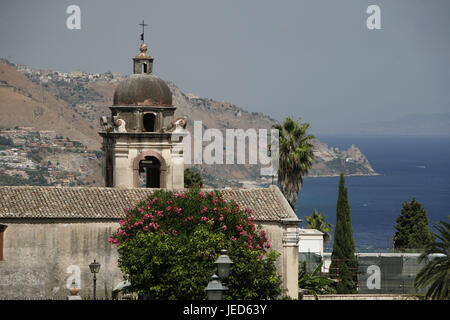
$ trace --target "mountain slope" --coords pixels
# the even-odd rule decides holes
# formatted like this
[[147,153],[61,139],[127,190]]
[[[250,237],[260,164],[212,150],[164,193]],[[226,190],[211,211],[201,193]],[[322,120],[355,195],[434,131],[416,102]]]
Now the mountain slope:
[[[101,142],[98,122],[99,116],[109,114],[108,106],[111,105],[114,90],[120,77],[109,74],[96,74],[78,73],[66,74],[51,70],[34,70],[27,67],[0,62],[0,108],[3,112],[3,116],[0,120],[0,126],[6,127],[23,126],[31,126],[41,130],[51,129],[62,135],[81,142],[92,150],[99,150]],[[249,112],[231,103],[220,102],[183,93],[175,84],[167,82],[173,94],[173,103],[177,108],[175,116],[186,116],[188,120],[188,130],[192,133],[194,120],[201,120],[204,129],[215,128],[223,131],[227,129],[269,129],[277,121],[261,113]],[[310,173],[314,176],[329,175],[336,175],[343,171],[347,174],[362,175],[375,174],[369,162],[357,147],[353,146],[349,149],[342,151],[316,140],[314,140],[316,161]],[[213,186],[240,185],[243,180],[262,182],[259,165],[196,165],[208,183]]]
[[91,148],[100,148],[99,140],[96,136],[98,131],[97,120],[94,126],[91,121],[87,121],[74,111],[66,101],[58,99],[43,87],[30,81],[25,75],[18,71],[12,66],[0,61],[0,109],[2,113],[0,120],[0,126],[4,127],[27,126],[31,126],[41,130],[47,130],[51,129],[72,139],[81,141]]

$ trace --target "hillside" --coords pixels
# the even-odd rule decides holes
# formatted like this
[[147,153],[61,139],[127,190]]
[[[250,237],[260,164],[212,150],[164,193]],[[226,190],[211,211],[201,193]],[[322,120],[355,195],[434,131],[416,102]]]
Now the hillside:
[[51,128],[57,132],[75,140],[79,140],[91,148],[100,148],[99,139],[95,136],[98,129],[96,125],[80,116],[66,101],[59,99],[52,94],[41,85],[32,81],[23,74],[17,71],[13,66],[0,61],[0,106],[2,113],[0,120],[0,126],[5,127],[24,126],[44,130]]
[[[0,107],[4,114],[0,122],[0,126],[10,128],[17,126],[34,127],[37,131],[52,129],[59,135],[81,142],[90,151],[99,150],[101,141],[98,132],[100,128],[98,122],[99,116],[109,114],[108,106],[112,104],[112,96],[118,81],[124,78],[120,75],[112,73],[104,74],[90,74],[81,72],[63,73],[51,70],[34,70],[28,67],[9,64],[7,61],[0,61]],[[173,83],[167,82],[173,94],[173,103],[177,108],[175,116],[186,116],[188,120],[188,130],[192,132],[193,120],[201,120],[204,128],[216,128],[221,130],[239,128],[246,130],[250,128],[258,129],[263,128],[268,129],[277,121],[261,113],[251,113],[231,103],[221,102],[184,93]],[[336,175],[343,171],[347,174],[360,175],[370,175],[375,173],[369,162],[356,146],[343,151],[329,147],[325,144],[314,140],[316,161],[310,173],[313,176]],[[259,183],[268,182],[261,179],[258,165],[200,165],[196,167],[202,174],[208,185],[215,186],[242,186],[242,182]],[[97,178],[96,185],[102,185]],[[99,168],[94,171],[99,175]]]

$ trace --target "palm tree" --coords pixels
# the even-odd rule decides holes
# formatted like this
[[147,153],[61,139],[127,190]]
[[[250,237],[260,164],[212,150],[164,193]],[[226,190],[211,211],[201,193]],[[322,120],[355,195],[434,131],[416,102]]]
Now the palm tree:
[[309,127],[309,123],[301,123],[301,118],[295,121],[288,117],[283,124],[276,124],[271,127],[279,130],[279,158],[278,181],[282,192],[293,209],[298,198],[298,194],[302,186],[303,182],[302,177],[307,174],[314,161],[313,146],[310,142],[316,138],[312,135],[305,134]]
[[431,258],[428,262],[420,271],[414,280],[414,285],[416,289],[422,287],[428,287],[426,295],[426,298],[444,300],[450,300],[450,294],[449,288],[450,284],[450,258],[449,254],[450,246],[450,224],[444,221],[440,221],[440,224],[433,224],[439,233],[435,235],[438,240],[436,239],[425,247],[425,251],[421,254],[418,260],[419,263],[426,259],[428,260],[428,256],[432,254],[439,254],[439,256]]
[[323,262],[319,263],[316,267],[314,271],[310,274],[306,271],[306,262],[303,262],[299,267],[299,271],[298,282],[299,288],[302,290],[303,294],[310,294],[314,295],[316,301],[318,299],[318,295],[328,294],[332,294],[336,293],[336,281],[321,275],[320,272]]
[[325,234],[323,236],[325,242],[329,241],[331,238],[331,232],[332,224],[325,222],[327,216],[325,216],[321,213],[316,210],[314,210],[313,214],[310,216],[306,216],[305,219],[307,223],[306,228],[311,229],[315,229],[320,231]]

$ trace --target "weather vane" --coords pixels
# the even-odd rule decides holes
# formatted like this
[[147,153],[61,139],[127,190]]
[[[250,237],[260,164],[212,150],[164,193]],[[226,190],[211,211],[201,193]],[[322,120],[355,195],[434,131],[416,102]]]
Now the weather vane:
[[141,37],[142,42],[144,42],[144,27],[149,25],[147,24],[145,24],[144,21],[144,19],[141,24],[138,25],[142,26],[142,30]]

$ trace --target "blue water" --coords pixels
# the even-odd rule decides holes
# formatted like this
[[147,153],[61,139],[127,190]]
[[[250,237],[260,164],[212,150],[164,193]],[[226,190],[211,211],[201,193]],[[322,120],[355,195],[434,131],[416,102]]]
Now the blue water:
[[[359,147],[369,160],[374,169],[381,176],[361,177],[346,177],[346,185],[348,189],[355,243],[358,249],[380,249],[392,247],[392,238],[395,232],[394,226],[396,217],[400,214],[403,201],[410,201],[414,196],[426,209],[430,224],[439,220],[446,220],[450,213],[450,137],[370,137],[318,136],[320,140],[334,147],[345,149],[354,144]],[[305,178],[303,188],[300,192],[296,208],[298,216],[303,219],[316,209],[328,216],[328,221],[334,225],[336,221],[336,207],[338,184],[339,177],[327,178]],[[332,240],[325,244],[326,248],[332,248]],[[303,221],[302,226],[307,225]]]

